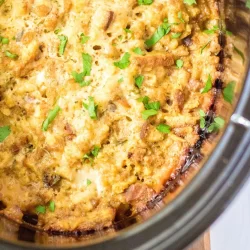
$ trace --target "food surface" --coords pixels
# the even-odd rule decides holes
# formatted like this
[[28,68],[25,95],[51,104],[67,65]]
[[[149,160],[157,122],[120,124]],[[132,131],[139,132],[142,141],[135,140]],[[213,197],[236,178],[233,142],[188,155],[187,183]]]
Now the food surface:
[[[189,149],[198,141],[200,128],[204,127],[204,117],[213,102],[215,80],[218,78],[219,53],[221,48],[218,41],[218,9],[214,0],[81,0],[19,0],[0,1],[0,206],[1,213],[21,223],[24,213],[33,213],[38,215],[38,226],[47,230],[67,231],[95,229],[110,226],[118,215],[118,211],[129,209],[133,212],[142,210],[147,202],[163,189],[164,185],[177,169],[183,166]],[[218,118],[211,130],[221,125],[222,121]]]

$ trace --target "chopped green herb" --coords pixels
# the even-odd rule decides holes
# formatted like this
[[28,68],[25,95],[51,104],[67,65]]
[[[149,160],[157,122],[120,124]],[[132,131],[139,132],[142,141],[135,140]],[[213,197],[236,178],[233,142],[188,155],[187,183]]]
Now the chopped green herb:
[[170,126],[169,126],[165,124],[159,124],[156,128],[157,130],[165,134],[169,134],[171,130]]
[[213,34],[220,29],[219,28],[216,24],[215,27],[214,25],[212,29],[210,29],[204,30],[204,33],[209,34]]
[[124,31],[127,33],[131,33],[133,32],[129,29],[125,28]]
[[121,77],[118,81],[118,83],[122,83],[124,80],[123,76],[122,79]]
[[96,146],[94,146],[93,150],[83,156],[84,161],[85,160],[88,159],[92,164],[94,159],[95,158],[98,156],[100,149],[100,147]]
[[137,47],[133,49],[133,52],[139,55],[144,55],[144,52],[140,49],[142,48]]
[[60,33],[61,31],[61,29],[57,29],[54,31],[54,35],[55,33],[56,35]]
[[152,109],[156,111],[158,111],[160,108],[160,102],[153,102],[149,103],[145,106],[147,106],[147,110]]
[[14,60],[18,59],[18,55],[10,52],[11,51],[6,50],[5,53],[6,56]]
[[168,22],[167,24],[167,20],[165,20],[163,24],[158,27],[156,31],[151,38],[145,41],[145,43],[147,47],[151,47],[153,46],[159,41],[167,34],[169,33],[171,29],[171,26]]
[[135,83],[138,88],[141,88],[142,84],[144,80],[144,76],[140,75],[138,75],[135,79]]
[[232,104],[234,96],[234,91],[236,84],[234,81],[230,81],[232,82],[229,82],[225,88],[224,87],[223,94],[224,100],[230,103],[231,104]]
[[49,126],[54,120],[58,114],[61,109],[57,104],[54,109],[49,111],[47,118],[45,120],[42,125],[42,129],[43,131],[47,131]]
[[87,179],[87,186],[88,186],[92,184],[91,180]]
[[204,50],[211,42],[210,40],[208,43],[207,43],[202,47],[201,48],[201,54],[202,54]]
[[160,109],[160,102],[149,102],[149,97],[147,96],[144,97],[140,98],[139,97],[138,101],[143,103],[144,104],[144,108],[147,110],[151,110],[150,109],[157,111]]
[[185,23],[185,19],[184,21],[181,10],[179,13],[178,11],[178,17],[182,23]]
[[81,87],[88,86],[90,85],[91,81],[85,81],[84,78],[85,77],[84,73],[78,73],[74,71],[71,73],[74,79]]
[[127,51],[123,56],[120,61],[116,62],[114,62],[114,65],[119,68],[122,69],[123,69],[127,68],[130,64],[131,63],[130,60],[130,56],[131,56]]
[[225,33],[226,35],[231,36],[234,34],[230,31],[226,30]]
[[203,129],[205,128],[206,123],[205,119],[206,115],[204,111],[203,110],[199,110],[200,118],[200,128]]
[[138,0],[138,4],[141,5],[151,5],[153,2],[153,0]]
[[171,38],[176,39],[178,38],[183,34],[180,32],[176,33],[172,33],[171,35]]
[[46,212],[46,207],[41,205],[38,205],[35,209],[38,214],[45,214]]
[[4,141],[10,134],[11,133],[10,126],[2,126],[4,127],[0,127],[0,143]]
[[148,109],[150,110],[144,110],[142,113],[142,117],[145,121],[146,120],[151,116],[153,116],[157,114],[158,112],[157,111],[153,109]]
[[179,69],[183,67],[184,64],[183,60],[179,59],[177,60],[176,61],[176,65]]
[[55,210],[55,202],[54,201],[50,201],[49,206],[49,210],[52,212],[56,211]]
[[5,37],[1,38],[1,43],[4,44],[9,44],[9,39],[7,38],[3,38]]
[[81,44],[85,44],[90,38],[89,36],[86,36],[82,33],[80,36]]
[[6,1],[4,0],[0,0],[0,6]]
[[184,0],[184,3],[190,5],[190,6],[194,4],[196,4],[196,0]]
[[92,59],[90,55],[86,53],[87,54],[83,53],[82,52],[83,66],[83,72],[85,76],[90,76],[92,64]]
[[212,88],[212,81],[211,76],[209,73],[208,79],[205,85],[205,86],[201,91],[202,94],[205,93],[209,92]]
[[87,98],[89,99],[89,104],[87,104],[83,103],[83,106],[86,107],[84,108],[88,110],[89,116],[92,118],[90,119],[96,120],[97,118],[97,114],[98,104],[97,106],[94,102],[94,98],[92,97]]
[[250,9],[250,0],[247,0],[246,3],[246,7]]
[[214,118],[214,122],[212,123],[211,124],[208,128],[208,133],[216,132],[220,129],[224,127],[225,122],[223,118],[219,117],[215,117],[217,118]]
[[205,117],[206,115],[204,111],[203,110],[199,110],[199,113],[201,117]]
[[59,50],[59,55],[62,56],[64,54],[65,50],[68,40],[67,36],[63,35],[59,35],[58,37],[60,41]]
[[84,81],[84,77],[86,76],[90,76],[91,71],[92,67],[92,59],[90,55],[88,54],[83,53],[82,55],[83,63],[83,71],[82,73],[78,73],[74,71],[71,73],[76,82],[82,87],[87,86],[89,86],[91,82],[89,81]]
[[242,51],[240,51],[234,44],[233,47],[234,45],[234,50],[242,59],[243,65],[245,61],[245,57]]

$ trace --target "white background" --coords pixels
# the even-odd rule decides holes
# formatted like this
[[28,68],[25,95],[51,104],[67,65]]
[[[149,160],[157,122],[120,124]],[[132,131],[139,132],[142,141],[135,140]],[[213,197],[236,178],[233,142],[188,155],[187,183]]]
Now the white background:
[[210,230],[211,250],[250,250],[250,179],[238,194],[232,203],[228,208],[217,220],[211,227]]

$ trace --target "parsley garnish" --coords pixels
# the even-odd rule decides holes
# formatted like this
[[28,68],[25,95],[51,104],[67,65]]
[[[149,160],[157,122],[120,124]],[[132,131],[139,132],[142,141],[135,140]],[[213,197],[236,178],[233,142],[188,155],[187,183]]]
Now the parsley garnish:
[[0,0],[0,6],[6,1],[4,0]]
[[87,186],[88,186],[92,184],[91,180],[87,179]]
[[147,110],[154,109],[152,110],[158,111],[160,108],[160,103],[159,101],[155,102],[149,102],[149,98],[150,97],[146,96],[142,98],[139,98],[138,101],[142,102],[144,104],[144,108]]
[[212,83],[211,74],[210,76],[209,74],[208,79],[205,85],[205,86],[201,91],[202,94],[205,93],[209,92],[212,88]]
[[10,126],[2,126],[4,127],[0,127],[0,143],[4,141],[10,134],[11,133]]
[[123,30],[127,33],[132,33],[132,31],[130,29],[126,28]]
[[3,44],[9,44],[9,40],[10,39],[6,38],[0,36],[0,42]]
[[90,85],[91,81],[84,81],[84,77],[85,77],[84,73],[78,73],[74,71],[73,70],[72,75],[73,77],[76,82],[79,83],[79,84],[81,87],[88,86]]
[[81,44],[85,44],[90,38],[89,36],[86,36],[82,33],[80,36],[80,38]]
[[179,59],[177,60],[176,61],[176,65],[178,69],[179,67],[179,69],[183,67],[184,63],[183,60]]
[[205,128],[206,124],[205,118],[206,116],[205,112],[203,110],[199,110],[200,118],[200,128],[203,129]]
[[157,111],[153,109],[148,109],[150,110],[144,110],[142,113],[142,117],[145,121],[146,120],[151,116],[153,116],[157,114],[158,112]]
[[159,124],[156,128],[157,130],[165,134],[169,134],[171,130],[170,126],[169,126],[165,124]]
[[182,23],[185,23],[185,19],[184,21],[181,10],[179,13],[178,11],[178,17]]
[[47,131],[48,130],[48,126],[51,124],[58,114],[61,109],[57,104],[54,109],[49,111],[48,116],[45,121],[44,121],[42,125],[42,129],[43,131]]
[[245,61],[245,57],[242,51],[240,51],[234,44],[233,47],[234,45],[234,50],[242,59],[243,65]]
[[122,83],[124,80],[124,78],[122,76],[118,81],[118,83]]
[[83,156],[83,160],[84,160],[88,159],[92,164],[94,159],[95,158],[98,156],[100,149],[100,147],[96,146],[94,146],[93,150],[92,150],[88,153]]
[[225,34],[229,36],[232,36],[233,34],[231,31],[225,30]]
[[209,34],[213,34],[220,29],[219,28],[216,24],[215,27],[214,25],[212,29],[210,29],[204,30],[204,33]]
[[211,124],[208,128],[208,133],[216,132],[220,129],[224,127],[225,121],[224,119],[220,117],[216,117],[215,119],[214,117],[214,122],[212,123]]
[[144,80],[144,76],[140,75],[138,75],[135,79],[135,83],[138,88],[141,88],[142,84]]
[[133,52],[139,55],[144,55],[144,52],[140,49],[142,48],[137,47],[133,49]]
[[61,31],[61,29],[56,29],[54,32],[54,34],[59,34]]
[[172,33],[171,35],[171,38],[176,39],[178,38],[183,34],[180,32],[176,33]]
[[196,0],[184,0],[184,3],[190,5],[196,4]]
[[166,21],[168,20],[164,20],[164,23],[158,27],[156,31],[151,38],[145,41],[145,43],[147,47],[151,47],[153,46],[159,41],[167,34],[169,33],[171,29],[171,25]]
[[123,56],[120,61],[116,62],[114,62],[114,65],[119,68],[122,69],[123,69],[127,68],[130,64],[130,56],[131,56],[127,51]]
[[38,205],[35,209],[38,214],[45,214],[46,212],[46,207],[41,205]]
[[250,9],[250,0],[247,0],[246,3],[246,7]]
[[205,45],[201,47],[201,54],[202,54],[204,50],[211,42],[210,40],[209,42],[205,44]]
[[90,81],[84,81],[84,77],[86,76],[90,76],[91,71],[92,67],[92,59],[90,55],[88,54],[83,53],[82,55],[83,63],[83,71],[82,73],[78,73],[74,71],[73,70],[72,75],[76,82],[82,87],[90,85]]
[[153,2],[153,0],[138,0],[138,4],[141,5],[151,5]]
[[83,103],[83,106],[86,107],[84,108],[88,110],[89,116],[92,118],[90,119],[96,120],[97,118],[97,114],[98,104],[97,106],[94,102],[94,98],[92,97],[87,98],[89,99],[89,104],[87,104]]
[[55,202],[54,201],[50,201],[49,206],[49,210],[52,212],[56,211],[55,210]]
[[92,59],[90,55],[86,53],[87,54],[83,53],[82,55],[83,63],[83,72],[85,76],[90,76],[92,64]]
[[236,83],[234,81],[230,81],[232,82],[229,82],[225,88],[224,87],[223,94],[224,100],[230,103],[231,104],[232,104],[234,96],[234,91]]
[[10,52],[11,51],[6,50],[5,53],[6,56],[14,60],[18,59],[18,55]]
[[[221,128],[224,126],[225,122],[223,118],[219,117],[215,117],[213,122],[211,123],[207,129],[208,134],[209,133],[216,132]],[[202,110],[199,111],[200,117],[200,127],[201,129],[205,129],[206,125],[206,119],[205,121],[206,116],[205,112]]]
[[59,35],[58,37],[60,41],[59,50],[59,55],[62,56],[64,54],[65,50],[68,40],[67,36],[63,35]]

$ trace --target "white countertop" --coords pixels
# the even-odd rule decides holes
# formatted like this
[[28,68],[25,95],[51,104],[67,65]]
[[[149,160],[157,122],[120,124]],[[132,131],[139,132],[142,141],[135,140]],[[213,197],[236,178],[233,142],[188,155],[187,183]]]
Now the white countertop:
[[211,250],[250,250],[250,179],[248,181],[240,192],[236,197],[232,203],[228,208],[217,220],[211,227],[210,232]]

